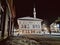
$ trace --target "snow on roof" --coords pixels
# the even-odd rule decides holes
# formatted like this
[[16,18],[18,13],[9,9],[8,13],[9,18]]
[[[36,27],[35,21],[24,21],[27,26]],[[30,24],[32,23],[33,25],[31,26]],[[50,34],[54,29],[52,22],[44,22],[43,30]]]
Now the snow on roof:
[[39,21],[37,20],[44,21],[42,19],[30,17],[21,17],[23,18],[18,18],[18,20],[34,20]]

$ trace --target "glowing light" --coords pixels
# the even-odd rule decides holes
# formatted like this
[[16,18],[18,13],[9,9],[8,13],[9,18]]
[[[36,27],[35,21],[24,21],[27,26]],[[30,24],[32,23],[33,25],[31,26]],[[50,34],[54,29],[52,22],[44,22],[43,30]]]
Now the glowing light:
[[58,27],[56,25],[53,27]]
[[45,28],[44,26],[44,30],[47,30],[46,26]]

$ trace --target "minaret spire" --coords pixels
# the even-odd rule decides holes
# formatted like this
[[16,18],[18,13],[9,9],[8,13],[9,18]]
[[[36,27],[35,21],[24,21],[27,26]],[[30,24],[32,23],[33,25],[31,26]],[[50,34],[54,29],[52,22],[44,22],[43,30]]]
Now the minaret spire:
[[36,13],[35,4],[34,2],[33,13],[35,19],[36,17]]

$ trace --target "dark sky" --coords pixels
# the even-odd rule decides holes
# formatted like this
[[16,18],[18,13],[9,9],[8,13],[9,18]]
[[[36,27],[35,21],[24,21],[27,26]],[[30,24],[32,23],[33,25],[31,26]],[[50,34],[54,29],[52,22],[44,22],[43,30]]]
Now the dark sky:
[[16,7],[16,13],[17,17],[16,15],[17,18],[22,17],[29,16],[33,17],[33,12],[34,2],[35,2],[37,14],[37,18],[40,18],[46,20],[51,23],[56,19],[57,19],[57,18],[60,14],[60,1],[55,0],[57,1],[53,0],[14,0],[14,3]]

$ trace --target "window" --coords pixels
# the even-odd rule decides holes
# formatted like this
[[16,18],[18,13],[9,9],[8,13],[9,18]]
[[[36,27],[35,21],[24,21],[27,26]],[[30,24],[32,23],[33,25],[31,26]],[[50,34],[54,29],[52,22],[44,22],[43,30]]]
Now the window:
[[35,28],[35,25],[33,25],[33,28]]
[[[57,30],[59,30],[60,30],[60,24],[57,24]],[[60,32],[60,31],[59,31],[59,32]]]
[[23,25],[22,23],[21,28],[29,28],[29,25]]
[[40,28],[40,25],[35,26],[38,28]]
[[33,28],[40,28],[40,25],[33,25]]
[[28,25],[27,23],[26,28],[29,28],[29,24]]
[[57,24],[57,28],[59,28],[59,24]]

